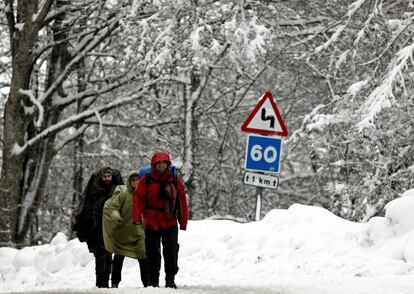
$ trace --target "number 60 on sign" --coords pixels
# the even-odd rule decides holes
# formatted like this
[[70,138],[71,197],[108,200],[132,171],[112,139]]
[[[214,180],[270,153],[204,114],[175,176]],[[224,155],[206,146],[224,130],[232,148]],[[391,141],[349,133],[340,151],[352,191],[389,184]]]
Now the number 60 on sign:
[[281,150],[281,138],[274,137],[270,137],[254,135],[249,135],[247,138],[246,152],[245,169],[248,170],[261,171],[271,173],[279,173],[280,160]]

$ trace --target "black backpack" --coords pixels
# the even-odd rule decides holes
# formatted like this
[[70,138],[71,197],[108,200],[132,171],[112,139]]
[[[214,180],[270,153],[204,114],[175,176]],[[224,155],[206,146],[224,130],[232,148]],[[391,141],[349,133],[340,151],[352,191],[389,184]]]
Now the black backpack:
[[[92,237],[96,234],[96,228],[101,226],[101,220],[98,220],[97,217],[102,218],[102,212],[96,212],[95,210],[97,205],[103,207],[104,200],[103,202],[101,199],[100,203],[91,203],[92,199],[89,199],[95,195],[92,194],[99,192],[99,186],[100,174],[100,170],[93,172],[80,198],[80,202],[75,216],[75,222],[73,226],[73,231],[77,231],[77,236],[80,241],[83,242]],[[113,168],[113,177],[112,181],[113,185],[112,189],[110,193],[111,194],[117,185],[122,185],[123,181],[122,176],[119,170]]]

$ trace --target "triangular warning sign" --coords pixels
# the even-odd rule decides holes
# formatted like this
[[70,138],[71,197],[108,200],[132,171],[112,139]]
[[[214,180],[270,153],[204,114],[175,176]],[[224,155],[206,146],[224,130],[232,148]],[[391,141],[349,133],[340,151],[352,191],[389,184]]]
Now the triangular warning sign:
[[241,127],[241,130],[245,132],[256,133],[264,135],[287,136],[288,132],[283,120],[281,116],[271,93],[267,91],[255,107]]

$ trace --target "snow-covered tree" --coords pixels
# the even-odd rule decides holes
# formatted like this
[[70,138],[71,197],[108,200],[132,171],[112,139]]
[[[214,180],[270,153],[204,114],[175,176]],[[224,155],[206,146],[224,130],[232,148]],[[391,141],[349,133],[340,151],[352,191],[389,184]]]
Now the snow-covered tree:
[[[411,76],[413,63],[413,7],[411,1],[373,1],[357,0],[341,4],[337,11],[341,13],[333,17],[323,29],[306,42],[310,49],[308,53],[303,55],[307,65],[323,80],[326,86],[325,96],[312,111],[306,116],[299,130],[290,140],[293,146],[295,140],[300,140],[310,151],[307,160],[313,168],[314,192],[325,196],[320,198],[320,203],[340,215],[355,220],[365,220],[374,215],[383,213],[384,203],[398,196],[401,191],[411,186],[413,158],[411,154],[413,124],[411,119],[413,84]],[[328,7],[339,4],[332,2]]]
[[[3,18],[8,27],[10,45],[0,48],[5,53],[10,52],[9,68],[5,57],[1,60],[2,87],[11,87],[4,110],[3,161],[0,188],[0,208],[7,213],[0,225],[0,241],[7,244],[23,241],[30,227],[31,240],[46,238],[38,228],[47,226],[52,231],[62,230],[49,221],[61,216],[62,222],[69,222],[82,190],[82,180],[89,172],[104,164],[119,168],[122,172],[148,164],[151,154],[157,149],[167,149],[180,167],[189,197],[192,218],[229,217],[246,220],[253,218],[255,190],[242,182],[245,147],[245,136],[239,128],[264,91],[272,91],[290,133],[284,144],[279,189],[264,191],[263,212],[276,207],[286,207],[295,202],[324,206],[341,216],[353,219],[366,219],[382,210],[383,203],[411,186],[412,168],[412,85],[412,6],[410,1],[251,1],[169,1],[165,0],[101,1],[5,1]],[[0,32],[6,32],[4,24]]]
[[[112,109],[139,99],[149,86],[140,79],[134,64],[128,64],[126,46],[120,42],[112,43],[113,38],[121,31],[119,24],[125,11],[120,3],[113,1],[56,1],[47,0],[43,1],[5,1],[3,18],[8,25],[11,72],[10,88],[4,111],[3,151],[0,185],[0,206],[6,218],[0,223],[0,243],[10,245],[23,242],[31,222],[32,215],[44,191],[50,165],[59,150],[85,132],[91,124],[86,123],[87,118],[95,117],[99,120]],[[116,89],[128,83],[139,81],[140,83],[133,94],[124,92],[125,96],[121,95],[115,98]],[[80,79],[83,85],[77,86]]]

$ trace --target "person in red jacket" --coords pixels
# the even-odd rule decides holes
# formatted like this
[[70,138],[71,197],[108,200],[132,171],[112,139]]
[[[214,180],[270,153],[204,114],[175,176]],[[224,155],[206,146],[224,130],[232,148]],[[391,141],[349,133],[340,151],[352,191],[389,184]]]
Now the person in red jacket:
[[159,281],[161,261],[160,245],[162,241],[165,273],[165,286],[169,288],[177,288],[175,281],[175,276],[178,271],[178,253],[179,249],[178,238],[178,228],[177,219],[180,226],[180,230],[186,230],[188,219],[188,207],[183,182],[178,176],[172,174],[169,169],[171,162],[169,155],[165,152],[157,152],[152,156],[151,163],[151,173],[143,176],[140,180],[135,190],[133,198],[132,219],[135,224],[141,223],[142,214],[144,219],[145,233],[145,238],[149,280],[149,286],[159,287]]

